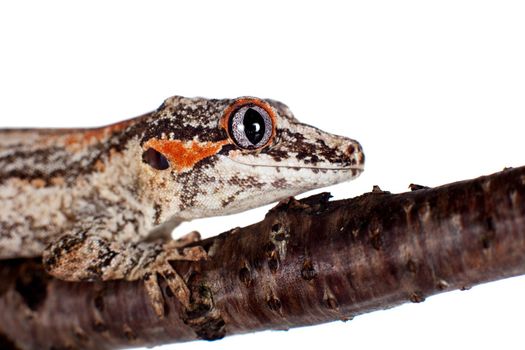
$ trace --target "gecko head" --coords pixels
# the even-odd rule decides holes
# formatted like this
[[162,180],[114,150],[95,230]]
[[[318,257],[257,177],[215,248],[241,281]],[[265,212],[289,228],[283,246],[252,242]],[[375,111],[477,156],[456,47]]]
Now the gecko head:
[[346,137],[331,134],[297,121],[287,106],[277,101],[246,97],[235,99],[214,100],[199,98],[172,97],[164,102],[155,115],[148,130],[142,136],[143,161],[151,178],[149,182],[168,184],[171,189],[165,191],[165,202],[171,201],[171,213],[184,219],[232,213],[259,206],[310,190],[349,180],[356,177],[363,171],[364,157],[360,144],[356,141]]

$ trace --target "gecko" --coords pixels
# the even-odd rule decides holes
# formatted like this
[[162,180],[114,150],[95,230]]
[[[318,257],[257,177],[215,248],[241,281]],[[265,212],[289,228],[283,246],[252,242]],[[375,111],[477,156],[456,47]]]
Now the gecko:
[[175,96],[167,99],[155,110],[138,117],[103,127],[78,129],[0,129],[0,259],[40,257],[47,272],[58,279],[69,281],[143,280],[155,311],[161,317],[163,313],[163,297],[158,282],[161,277],[183,306],[189,306],[189,291],[183,279],[168,262],[176,260],[196,261],[207,258],[207,253],[198,245],[187,245],[200,239],[197,233],[189,234],[178,240],[171,239],[171,232],[181,222],[199,218],[236,213],[267,204],[314,189],[353,179],[363,171],[364,157],[361,145],[353,139],[328,133],[299,122],[285,104],[274,100],[249,97],[230,99],[190,98]]

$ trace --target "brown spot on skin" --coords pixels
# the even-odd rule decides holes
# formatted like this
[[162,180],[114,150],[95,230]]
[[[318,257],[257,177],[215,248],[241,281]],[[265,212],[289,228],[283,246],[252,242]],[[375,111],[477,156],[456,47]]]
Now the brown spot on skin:
[[49,181],[55,186],[61,186],[65,184],[65,179],[62,177],[54,177]]
[[223,207],[225,207],[229,204],[233,202],[235,200],[236,196],[232,195],[233,196],[229,196],[226,200],[222,200],[221,203]]
[[103,172],[105,169],[105,165],[101,160],[97,160],[94,165],[94,168],[99,172]]
[[204,159],[212,156],[218,153],[224,145],[228,144],[227,139],[219,142],[201,142],[195,141],[187,142],[183,142],[179,140],[165,140],[151,139],[144,144],[145,149],[152,148],[164,155],[168,160],[173,169],[179,172],[192,168],[195,164]]
[[155,215],[154,216],[154,223],[157,225],[161,223],[162,211],[162,207],[160,204],[156,203],[154,206]]
[[46,181],[42,179],[34,179],[32,180],[31,181],[31,185],[36,188],[38,189],[42,188],[46,186]]
[[83,131],[70,134],[64,141],[65,145],[74,148],[91,144],[93,142],[99,142],[111,135],[124,129],[136,122],[135,120],[131,119],[114,124],[104,127],[92,129],[83,130]]
[[290,155],[285,149],[273,149],[270,147],[263,151],[272,157],[274,161],[279,162],[283,160],[283,159],[287,159],[291,156]]
[[71,146],[79,143],[80,135],[81,134],[76,133],[74,134],[72,134],[67,137],[64,142],[65,142],[66,146]]
[[119,153],[118,150],[117,150],[114,148],[110,148],[109,151],[109,158],[110,160]]
[[286,188],[286,187],[288,184],[286,179],[282,178],[283,179],[279,179],[272,182],[272,187],[275,188]]

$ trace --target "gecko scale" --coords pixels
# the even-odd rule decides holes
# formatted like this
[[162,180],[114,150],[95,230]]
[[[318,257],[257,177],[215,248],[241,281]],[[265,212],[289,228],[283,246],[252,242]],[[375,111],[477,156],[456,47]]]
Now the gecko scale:
[[201,247],[183,248],[187,243],[198,239],[198,235],[189,235],[178,241],[170,240],[170,233],[180,222],[197,218],[234,213],[263,205],[313,189],[352,179],[363,171],[364,155],[358,142],[345,137],[333,135],[297,121],[287,107],[280,102],[249,97],[234,99],[187,98],[176,96],[167,99],[158,109],[139,117],[104,127],[91,129],[0,129],[0,259],[42,256],[44,265],[48,272],[57,278],[71,281],[124,279],[129,280],[144,279],[155,310],[160,317],[163,309],[162,295],[156,279],[161,275],[184,306],[189,304],[189,293],[183,280],[167,261],[172,260],[195,260],[207,258]]

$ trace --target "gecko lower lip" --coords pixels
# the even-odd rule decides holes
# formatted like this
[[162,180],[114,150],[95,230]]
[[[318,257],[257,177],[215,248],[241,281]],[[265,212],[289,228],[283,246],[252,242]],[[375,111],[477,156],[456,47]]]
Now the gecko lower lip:
[[355,166],[343,167],[326,167],[304,166],[298,166],[276,165],[256,164],[252,164],[231,159],[233,161],[237,163],[249,166],[257,167],[280,168],[293,169],[300,170],[298,169],[322,170],[345,171],[357,171],[360,173],[364,171],[364,167]]

